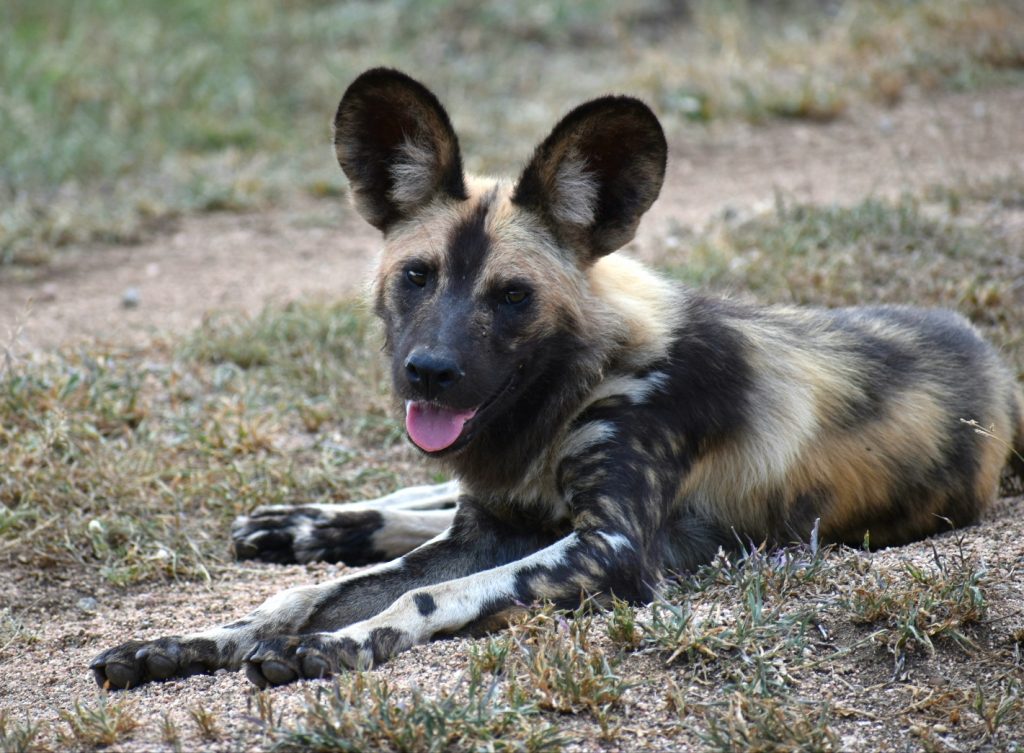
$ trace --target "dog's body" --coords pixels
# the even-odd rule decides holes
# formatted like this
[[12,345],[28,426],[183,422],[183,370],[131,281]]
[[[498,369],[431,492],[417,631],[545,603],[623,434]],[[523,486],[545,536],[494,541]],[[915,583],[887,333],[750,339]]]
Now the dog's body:
[[488,628],[539,599],[572,606],[586,593],[648,601],[664,571],[694,568],[737,541],[784,543],[807,538],[816,523],[824,541],[891,546],[972,522],[995,495],[1009,449],[960,421],[967,419],[1024,448],[1024,402],[1010,372],[968,323],[951,312],[884,307],[820,311],[753,307],[706,297],[668,283],[633,261],[610,254],[627,242],[661,188],[666,158],[665,139],[653,114],[637,100],[611,96],[577,107],[540,146],[518,182],[466,180],[448,115],[429,91],[400,73],[379,69],[365,73],[346,91],[335,121],[337,151],[362,215],[385,233],[385,248],[373,287],[376,311],[384,321],[395,386],[411,440],[451,471],[459,483],[408,490],[369,504],[266,508],[235,523],[238,554],[276,561],[397,559],[335,582],[285,591],[235,623],[189,636],[127,643],[104,653],[92,665],[98,681],[115,687],[241,665],[260,687],[371,665],[436,635]]

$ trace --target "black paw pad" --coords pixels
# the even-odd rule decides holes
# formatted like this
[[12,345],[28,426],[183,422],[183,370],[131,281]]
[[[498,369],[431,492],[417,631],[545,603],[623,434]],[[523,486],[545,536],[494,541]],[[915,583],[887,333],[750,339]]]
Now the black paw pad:
[[163,680],[171,677],[179,672],[181,650],[176,644],[171,643],[162,651],[152,645],[144,647],[137,652],[135,658],[145,663],[145,667],[150,677],[155,680]]
[[101,688],[120,689],[132,688],[151,681],[157,681],[208,673],[218,666],[223,666],[216,644],[206,639],[183,639],[176,637],[166,637],[151,641],[130,641],[100,654],[89,666],[97,683]]
[[144,668],[136,655],[146,644],[141,641],[131,641],[103,652],[90,663],[90,668],[97,683],[101,688],[118,689],[124,689],[141,685],[147,679]]
[[389,559],[386,553],[376,548],[373,537],[384,525],[384,518],[378,510],[350,510],[326,512],[318,508],[306,506],[270,506],[256,509],[251,515],[238,517],[232,525],[231,533],[236,557],[240,559],[254,559],[281,564],[320,561],[353,565],[364,565]]
[[269,683],[273,685],[283,685],[293,682],[299,678],[299,672],[289,664],[283,661],[276,659],[268,659],[260,664],[260,671]]
[[109,687],[113,689],[125,689],[142,685],[142,673],[137,665],[133,662],[129,664],[117,661],[113,661],[100,667],[93,666],[93,674],[98,684],[102,687]]
[[333,673],[331,665],[328,659],[318,651],[305,647],[300,647],[297,652],[303,677],[307,679],[322,679],[331,677]]
[[305,635],[270,639],[262,642],[251,652],[245,663],[246,677],[254,684],[261,688],[272,686],[288,684],[300,679],[324,679],[336,674],[337,666],[331,659],[333,647],[317,635]]

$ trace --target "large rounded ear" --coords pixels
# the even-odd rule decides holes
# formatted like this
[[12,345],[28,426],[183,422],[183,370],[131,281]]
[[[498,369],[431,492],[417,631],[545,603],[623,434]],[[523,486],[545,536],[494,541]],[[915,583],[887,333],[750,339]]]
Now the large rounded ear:
[[541,215],[564,243],[570,245],[588,262],[619,248],[633,238],[641,217],[659,195],[666,168],[667,146],[663,131],[655,115],[645,104],[631,97],[609,96],[590,101],[571,111],[538,147],[519,180],[513,196],[514,203]]
[[334,142],[338,161],[350,182],[358,212],[373,225],[384,232],[397,221],[407,218],[429,201],[442,194],[458,199],[467,198],[458,141],[447,114],[437,99],[426,87],[399,71],[378,67],[364,72],[349,86],[340,102],[334,121]]

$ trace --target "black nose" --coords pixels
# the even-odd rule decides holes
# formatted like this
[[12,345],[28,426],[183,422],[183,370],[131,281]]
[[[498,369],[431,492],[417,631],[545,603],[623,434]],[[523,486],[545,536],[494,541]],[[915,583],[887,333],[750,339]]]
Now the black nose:
[[451,357],[427,351],[418,350],[409,355],[405,365],[408,382],[417,392],[427,400],[431,400],[454,385],[462,378],[463,374],[457,363]]

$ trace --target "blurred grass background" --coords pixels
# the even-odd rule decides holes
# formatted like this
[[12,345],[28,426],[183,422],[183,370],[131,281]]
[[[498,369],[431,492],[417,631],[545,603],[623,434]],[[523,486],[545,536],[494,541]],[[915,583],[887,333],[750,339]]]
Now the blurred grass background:
[[910,91],[982,87],[1024,79],[1024,4],[1016,0],[813,1],[809,0],[602,0],[535,2],[472,2],[465,0],[370,2],[239,0],[212,3],[201,0],[5,0],[0,15],[0,265],[48,263],[56,247],[90,241],[132,242],[180,212],[244,209],[345,192],[329,146],[329,123],[343,88],[361,69],[382,64],[407,69],[442,92],[465,144],[470,171],[513,170],[566,104],[609,91],[629,91],[651,100],[671,130],[683,123],[739,118],[756,122],[775,117],[829,120],[864,101],[894,104]]

